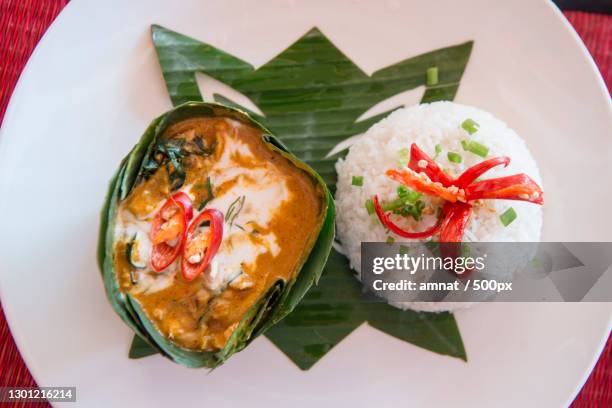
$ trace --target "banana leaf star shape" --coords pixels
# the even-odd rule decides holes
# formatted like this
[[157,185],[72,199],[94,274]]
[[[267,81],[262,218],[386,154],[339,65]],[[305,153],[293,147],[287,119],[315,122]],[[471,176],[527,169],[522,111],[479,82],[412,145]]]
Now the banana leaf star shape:
[[[228,86],[250,100],[262,114],[247,110],[223,95],[213,94],[214,101],[246,110],[275,134],[293,153],[317,171],[334,192],[336,179],[335,162],[345,151],[329,156],[334,147],[351,136],[362,133],[395,109],[358,121],[370,108],[401,92],[425,86],[421,102],[452,100],[455,96],[472,49],[472,42],[451,46],[406,59],[368,75],[347,57],[317,28],[312,29],[274,58],[257,69],[250,64],[215,47],[159,26],[153,25],[152,36],[164,78],[173,104],[203,100],[195,73],[204,74]],[[361,285],[354,277],[346,259],[333,250],[318,285],[313,287],[290,315],[266,332],[266,336],[302,369],[308,369],[352,331],[365,322],[372,326],[397,338],[438,353],[466,360],[466,354],[456,322],[451,313],[421,313],[398,310],[384,303],[364,302]],[[426,86],[426,69],[437,66],[439,81],[433,86]],[[131,357],[139,357],[149,354],[143,344],[136,339],[132,346]]]

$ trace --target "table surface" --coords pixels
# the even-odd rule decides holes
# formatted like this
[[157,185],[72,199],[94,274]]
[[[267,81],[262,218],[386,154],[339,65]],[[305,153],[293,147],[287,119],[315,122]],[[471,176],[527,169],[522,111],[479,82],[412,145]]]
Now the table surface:
[[[68,0],[0,0],[0,125],[11,95],[19,76],[34,48],[48,27],[66,4]],[[581,37],[594,58],[611,93],[612,91],[612,15],[595,14],[576,11],[565,11],[564,13]],[[612,407],[612,338],[608,338],[607,344],[598,362],[585,385],[572,404],[571,408],[596,407]],[[3,313],[0,306],[0,386],[9,386],[32,387],[36,384],[21,357],[12,337]],[[29,403],[28,407],[47,407],[48,403]],[[15,403],[15,407],[24,407],[26,403]]]

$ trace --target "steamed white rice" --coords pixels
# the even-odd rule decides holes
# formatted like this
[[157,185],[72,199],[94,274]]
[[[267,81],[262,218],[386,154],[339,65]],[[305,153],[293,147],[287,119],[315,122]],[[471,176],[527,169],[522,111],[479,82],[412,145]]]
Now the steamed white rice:
[[[335,198],[337,210],[337,230],[342,252],[348,257],[352,268],[360,274],[361,265],[360,242],[371,241],[385,242],[391,235],[397,243],[412,241],[385,231],[375,217],[367,213],[365,202],[376,194],[382,202],[397,198],[398,183],[385,176],[385,170],[400,167],[400,149],[408,149],[414,143],[433,158],[435,154],[435,147],[438,143],[443,149],[435,161],[454,177],[467,168],[485,159],[462,149],[461,140],[468,139],[481,143],[489,148],[488,158],[498,156],[509,156],[512,160],[508,167],[497,166],[486,173],[481,178],[490,178],[522,173],[526,173],[542,187],[541,179],[537,165],[523,140],[503,122],[489,113],[476,108],[449,102],[436,102],[397,110],[373,126],[353,143],[345,159],[340,159],[336,165],[338,176],[337,189]],[[532,242],[540,240],[542,224],[542,206],[526,202],[503,200],[484,200],[475,206],[465,232],[464,241],[477,242],[510,242],[515,241]],[[412,303],[405,302],[392,305],[402,308],[431,311],[453,310],[470,304],[449,302],[431,303]],[[403,226],[411,230],[420,231],[434,223],[436,214],[425,215],[421,221],[407,221]],[[499,216],[511,206],[519,216],[506,228],[501,222]],[[481,125],[477,132],[470,136],[461,126],[461,122],[469,118]],[[458,152],[462,157],[462,163],[456,164],[447,160],[447,152]],[[363,187],[352,186],[352,176],[363,176]],[[424,196],[423,201],[430,200]]]

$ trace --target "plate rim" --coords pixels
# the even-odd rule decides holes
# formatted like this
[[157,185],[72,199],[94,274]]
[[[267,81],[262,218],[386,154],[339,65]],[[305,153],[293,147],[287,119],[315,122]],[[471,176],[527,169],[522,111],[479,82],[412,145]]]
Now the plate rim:
[[[546,0],[548,8],[561,24],[564,29],[571,37],[574,43],[580,50],[583,57],[585,57],[594,76],[598,84],[598,89],[604,99],[609,96],[609,92],[602,75],[592,55],[589,51],[584,42],[580,36],[560,9],[554,4],[552,0]],[[603,330],[602,336],[597,347],[592,354],[588,369],[582,375],[575,387],[573,391],[566,400],[565,405],[569,407],[583,388],[598,362],[610,336],[612,331],[612,313],[609,314],[608,321],[608,328]]]

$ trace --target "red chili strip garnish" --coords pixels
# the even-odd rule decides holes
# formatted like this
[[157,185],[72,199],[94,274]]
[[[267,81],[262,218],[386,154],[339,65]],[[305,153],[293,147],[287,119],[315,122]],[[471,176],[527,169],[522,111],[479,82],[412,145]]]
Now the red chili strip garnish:
[[443,209],[444,217],[440,232],[440,242],[445,242],[452,243],[461,242],[464,232],[466,226],[471,214],[472,205],[470,204],[456,202],[458,203],[446,203]]
[[471,184],[465,188],[466,198],[469,201],[480,199],[502,199],[528,201],[537,204],[543,204],[543,192],[539,186],[528,175],[522,174],[484,180],[476,183]]
[[409,169],[398,170],[396,169],[390,169],[386,171],[386,175],[395,180],[419,192],[430,195],[437,196],[451,202],[454,202],[458,200],[465,201],[458,188],[455,188],[455,191],[451,191],[452,187],[448,188],[443,186],[440,182],[435,182],[431,181],[426,178],[424,179],[417,173]]
[[[187,231],[185,244],[181,262],[181,271],[183,278],[187,281],[191,281],[201,274],[208,266],[220,247],[223,235],[223,215],[218,209],[206,209],[190,224]],[[209,222],[207,233],[196,231],[205,221]]]
[[[453,180],[447,173],[443,171],[437,163],[414,143],[411,146],[410,155],[410,159],[408,166],[410,169],[418,173],[423,172],[434,182],[440,182],[443,186],[447,187],[453,184]],[[426,162],[425,168],[418,165],[422,160]]]
[[[445,218],[441,228],[439,240],[440,254],[442,258],[449,258],[456,259],[460,257],[461,253],[461,244],[465,229],[471,215],[472,205],[465,203],[448,203],[444,205]],[[467,276],[470,270],[464,272],[463,276]]]
[[515,175],[484,180],[479,182],[473,182],[479,177],[492,168],[501,165],[505,167],[510,163],[510,157],[497,157],[486,160],[471,167],[464,171],[458,178],[454,179],[442,170],[435,161],[413,143],[411,146],[410,159],[407,169],[391,169],[386,172],[387,176],[421,193],[439,197],[447,201],[442,211],[443,215],[434,226],[425,231],[414,233],[403,230],[391,221],[380,205],[375,195],[374,202],[376,213],[383,224],[392,231],[401,236],[409,238],[421,238],[433,235],[440,230],[440,242],[461,242],[465,228],[470,218],[472,206],[469,202],[480,199],[503,199],[527,201],[537,204],[543,204],[543,192],[536,182],[523,173]]
[[151,224],[150,239],[153,245],[151,253],[150,262],[152,269],[157,272],[161,272],[171,264],[177,257],[182,249],[186,234],[187,226],[193,215],[191,200],[187,194],[180,192],[175,194],[167,200],[155,216]]
[[429,237],[435,234],[440,228],[442,224],[443,217],[439,217],[435,225],[423,231],[419,232],[412,232],[404,230],[392,221],[390,219],[381,206],[377,196],[373,196],[373,202],[376,213],[382,224],[390,230],[402,237],[415,239],[420,238],[424,238]]
[[464,188],[473,182],[479,177],[486,172],[492,168],[503,164],[505,168],[511,162],[510,157],[497,157],[486,160],[479,163],[465,170],[453,183],[453,184],[459,188]]

